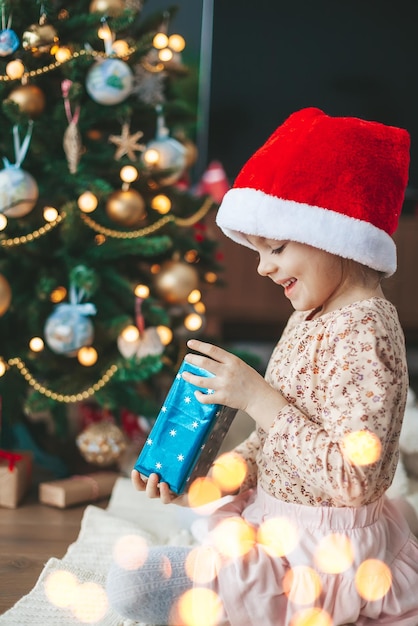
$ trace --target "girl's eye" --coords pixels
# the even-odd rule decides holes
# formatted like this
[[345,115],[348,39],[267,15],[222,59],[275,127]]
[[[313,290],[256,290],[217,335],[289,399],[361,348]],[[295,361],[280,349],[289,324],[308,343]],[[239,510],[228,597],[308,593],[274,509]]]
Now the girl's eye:
[[285,249],[286,245],[287,244],[284,244],[272,250],[272,254],[279,254]]

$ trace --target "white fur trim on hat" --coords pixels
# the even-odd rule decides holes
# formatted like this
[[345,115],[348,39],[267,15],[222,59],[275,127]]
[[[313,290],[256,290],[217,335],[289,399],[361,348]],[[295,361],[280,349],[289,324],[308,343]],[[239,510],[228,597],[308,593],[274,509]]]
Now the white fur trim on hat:
[[232,188],[225,195],[215,221],[225,234],[238,243],[253,249],[245,235],[259,236],[280,241],[295,241],[313,246],[344,258],[349,258],[376,270],[384,272],[387,277],[396,271],[396,246],[390,235],[368,222],[326,209],[272,196],[253,188]]

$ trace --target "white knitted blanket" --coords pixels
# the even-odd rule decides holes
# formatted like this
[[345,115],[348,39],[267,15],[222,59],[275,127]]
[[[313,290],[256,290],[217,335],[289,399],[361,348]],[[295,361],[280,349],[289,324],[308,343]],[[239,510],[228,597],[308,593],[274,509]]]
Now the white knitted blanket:
[[62,559],[49,558],[34,588],[9,610],[0,617],[0,626],[67,626],[89,624],[97,626],[133,626],[139,624],[130,620],[122,620],[108,605],[104,589],[107,572],[113,558],[114,547],[121,539],[132,541],[137,537],[143,538],[148,544],[194,545],[195,541],[190,529],[196,517],[189,509],[173,506],[163,506],[160,501],[148,499],[143,493],[137,492],[133,494],[131,482],[128,478],[120,478],[116,481],[107,510],[91,505],[85,509],[78,538],[69,548]]

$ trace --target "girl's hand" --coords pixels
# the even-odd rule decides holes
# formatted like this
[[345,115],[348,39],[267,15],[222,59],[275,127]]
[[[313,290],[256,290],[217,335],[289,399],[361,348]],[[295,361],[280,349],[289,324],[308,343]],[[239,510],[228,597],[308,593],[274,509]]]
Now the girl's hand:
[[170,490],[167,483],[159,482],[159,476],[155,473],[150,474],[148,478],[144,477],[136,470],[132,470],[131,477],[133,485],[137,491],[145,491],[148,497],[154,499],[159,498],[163,504],[168,504],[173,503],[182,506],[188,506],[188,499],[187,494],[178,495]]
[[208,394],[195,390],[195,396],[203,404],[218,404],[245,411],[249,415],[266,431],[271,427],[279,411],[288,404],[280,393],[269,385],[261,375],[238,357],[214,345],[193,339],[188,341],[188,347],[201,354],[187,354],[185,360],[190,363],[206,370],[214,375],[213,377],[201,377],[188,372],[183,372],[183,378],[189,382],[199,387],[211,390]]

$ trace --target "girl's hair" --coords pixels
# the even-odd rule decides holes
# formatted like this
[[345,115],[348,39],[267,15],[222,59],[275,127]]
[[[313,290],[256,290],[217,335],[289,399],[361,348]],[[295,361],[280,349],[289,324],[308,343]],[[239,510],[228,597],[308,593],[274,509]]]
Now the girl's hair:
[[341,258],[343,276],[353,275],[356,274],[361,280],[364,285],[369,285],[378,286],[382,281],[385,277],[385,272],[373,269],[365,265],[359,263],[353,260],[345,258]]

